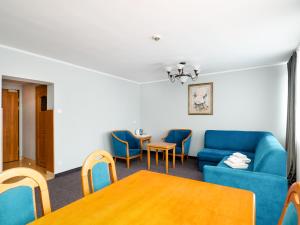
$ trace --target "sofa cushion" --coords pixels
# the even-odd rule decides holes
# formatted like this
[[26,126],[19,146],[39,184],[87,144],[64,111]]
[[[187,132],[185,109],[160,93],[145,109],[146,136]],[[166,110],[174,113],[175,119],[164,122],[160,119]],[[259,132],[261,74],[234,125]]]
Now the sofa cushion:
[[[215,162],[219,163],[225,156],[228,156],[232,154],[237,151],[230,150],[223,150],[215,149],[205,148],[198,152],[197,156],[199,160],[201,160]],[[238,151],[238,153],[239,152],[246,155],[250,158],[253,158],[254,154],[249,152],[242,151]]]
[[[182,147],[176,147],[175,152],[175,154],[182,154]],[[169,153],[172,154],[172,153],[173,152]]]
[[[138,155],[142,152],[141,151],[140,149],[129,149],[129,157]],[[126,157],[126,152],[122,153],[124,154],[118,154],[118,156],[122,157]]]
[[286,176],[286,161],[287,155],[285,150],[278,141],[273,135],[267,135],[260,140],[256,149],[254,162],[254,166],[253,170],[259,172],[269,173],[282,176]]
[[139,149],[129,149],[129,156],[135,156],[140,154],[141,152],[141,150]]
[[203,167],[207,165],[216,166],[217,166],[218,162],[214,162],[208,161],[198,160],[198,167],[200,172],[203,172]]
[[[219,167],[232,168],[230,167],[223,162],[228,159],[229,156],[227,156],[223,158],[221,162],[217,165]],[[253,163],[254,165],[253,160],[253,158],[249,158],[251,159],[251,162],[249,164],[247,169],[240,169],[242,170],[253,171]]]
[[255,149],[260,139],[264,136],[271,133],[267,132],[253,131],[236,131],[214,130],[207,130],[205,133],[205,148],[216,149],[229,149],[233,151],[254,152]]

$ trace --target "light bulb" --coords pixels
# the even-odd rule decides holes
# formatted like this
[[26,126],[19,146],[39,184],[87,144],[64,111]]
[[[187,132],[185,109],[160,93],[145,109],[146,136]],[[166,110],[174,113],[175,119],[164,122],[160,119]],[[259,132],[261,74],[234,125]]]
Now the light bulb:
[[181,83],[185,83],[188,79],[188,77],[186,76],[182,76],[181,75],[180,80]]
[[194,70],[199,71],[200,70],[200,66],[198,65],[194,65]]
[[171,72],[172,68],[173,67],[168,66],[166,67],[165,68],[166,72]]
[[177,67],[179,69],[183,69],[184,67],[184,65],[182,64],[178,64]]

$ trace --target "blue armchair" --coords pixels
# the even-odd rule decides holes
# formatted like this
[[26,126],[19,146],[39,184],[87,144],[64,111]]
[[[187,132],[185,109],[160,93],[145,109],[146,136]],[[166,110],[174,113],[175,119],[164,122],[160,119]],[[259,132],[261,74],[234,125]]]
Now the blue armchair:
[[142,150],[140,144],[140,140],[133,135],[130,131],[124,130],[119,130],[117,131],[113,131],[112,134],[112,143],[114,152],[114,156],[115,160],[118,159],[116,158],[125,159],[127,164],[127,168],[131,167],[130,166],[130,160],[134,158],[140,157],[141,161],[142,159]]
[[164,141],[168,143],[176,143],[176,148],[175,155],[179,157],[181,157],[181,161],[183,164],[184,156],[188,157],[190,146],[192,135],[192,130],[188,129],[173,129],[168,132],[167,136],[163,138]]

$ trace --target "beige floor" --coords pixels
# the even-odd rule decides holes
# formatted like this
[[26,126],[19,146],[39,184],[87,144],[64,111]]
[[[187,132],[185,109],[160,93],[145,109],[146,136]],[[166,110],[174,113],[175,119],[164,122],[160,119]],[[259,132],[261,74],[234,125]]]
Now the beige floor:
[[21,160],[17,161],[10,162],[8,163],[4,163],[3,166],[3,170],[6,170],[12,168],[20,167],[24,167],[31,168],[38,171],[39,172],[44,176],[46,180],[50,180],[54,178],[54,174],[48,171],[46,171],[46,169],[41,167],[37,165],[35,161],[27,158],[22,158]]

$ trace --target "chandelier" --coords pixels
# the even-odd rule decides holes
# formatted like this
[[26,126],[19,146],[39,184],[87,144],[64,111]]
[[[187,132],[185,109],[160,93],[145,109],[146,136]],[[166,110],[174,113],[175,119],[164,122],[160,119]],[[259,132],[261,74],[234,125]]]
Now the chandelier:
[[169,80],[173,83],[177,80],[181,82],[182,86],[189,78],[193,81],[197,80],[199,73],[199,68],[198,66],[194,66],[194,72],[193,76],[191,73],[186,73],[184,70],[184,68],[186,64],[186,62],[181,62],[175,67],[177,67],[177,71],[173,73],[171,73],[173,69],[171,66],[166,67],[166,71],[168,75]]

